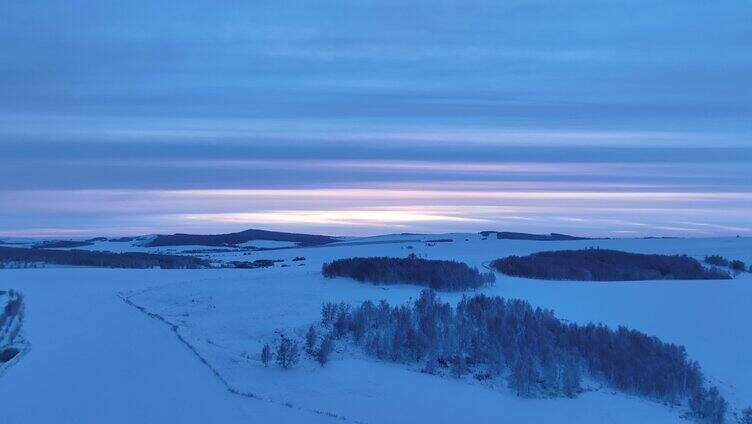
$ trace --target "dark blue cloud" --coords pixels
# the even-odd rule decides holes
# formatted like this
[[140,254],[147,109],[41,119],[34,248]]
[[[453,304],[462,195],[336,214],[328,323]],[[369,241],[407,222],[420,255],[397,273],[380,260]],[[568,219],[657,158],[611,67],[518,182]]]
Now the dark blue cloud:
[[586,1],[565,3],[525,1],[499,2],[323,2],[268,3],[264,2],[129,2],[118,5],[76,1],[5,5],[1,67],[3,96],[0,106],[5,112],[88,115],[314,118],[481,118],[506,124],[513,120],[529,125],[573,125],[669,128],[726,127],[750,129],[748,120],[752,90],[746,80],[752,61],[749,55],[751,8],[743,2],[647,2]]
[[[444,183],[549,184],[554,190],[600,189],[604,184],[649,187],[688,192],[747,191],[751,180],[752,94],[752,25],[752,8],[747,1],[503,1],[293,1],[135,1],[131,2],[70,1],[9,2],[0,8],[0,190],[11,193],[26,190],[287,188],[412,183],[439,187]],[[432,164],[429,170],[387,166],[362,169],[302,165],[303,161],[417,161]],[[434,164],[455,163],[534,164],[541,172],[443,170]],[[4,218],[20,227],[55,227],[55,216],[22,209],[2,212]],[[288,160],[284,168],[217,165],[227,161]],[[581,164],[593,173],[562,171],[556,164]],[[615,164],[614,173],[587,167],[594,164]],[[620,206],[604,200],[603,207]]]

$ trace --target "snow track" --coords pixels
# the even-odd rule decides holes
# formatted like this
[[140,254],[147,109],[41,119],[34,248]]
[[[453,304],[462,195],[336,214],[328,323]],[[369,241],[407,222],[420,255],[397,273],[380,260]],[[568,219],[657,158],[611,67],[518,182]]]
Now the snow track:
[[196,271],[125,270],[79,269],[39,269],[35,270],[5,270],[0,273],[0,286],[17,288],[26,295],[25,336],[35,347],[0,378],[0,397],[3,401],[1,421],[5,424],[65,423],[246,423],[250,422],[307,423],[342,422],[332,418],[231,394],[202,362],[182,344],[167,327],[134,310],[119,299],[116,293],[198,277]]
[[[235,395],[257,400],[278,403],[273,400],[265,399],[253,393],[241,391],[231,385],[222,375],[186,338],[181,335],[179,327],[173,324],[157,313],[150,312],[143,307],[131,302],[130,297],[136,293],[129,294],[120,294],[121,299],[127,304],[150,317],[166,325],[170,328],[181,343],[190,351],[207,367],[208,367],[215,376],[224,386],[227,391]],[[336,419],[343,421],[349,421],[344,417],[340,416],[330,412],[315,410],[308,410],[286,403],[281,405],[283,406],[301,411],[305,411],[325,416],[329,418]]]

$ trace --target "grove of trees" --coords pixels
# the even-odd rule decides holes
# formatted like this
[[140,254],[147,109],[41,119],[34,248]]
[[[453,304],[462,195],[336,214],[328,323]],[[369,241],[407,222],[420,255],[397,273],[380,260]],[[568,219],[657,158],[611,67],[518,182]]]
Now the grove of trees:
[[359,281],[381,284],[410,283],[429,287],[433,289],[455,291],[481,287],[495,282],[495,276],[492,272],[482,273],[476,268],[471,268],[467,264],[455,261],[422,259],[412,254],[405,258],[383,257],[353,258],[341,259],[326,263],[322,267],[322,274],[328,278],[341,277],[349,277]]
[[659,280],[673,279],[680,280],[731,279],[729,273],[714,267],[707,269],[694,259],[684,255],[639,254],[605,249],[585,249],[583,250],[569,250],[538,252],[524,257],[511,256],[493,261],[490,266],[505,274],[522,277],[552,280],[609,281]]
[[729,265],[729,260],[719,255],[709,255],[704,258],[704,262],[711,265],[717,266],[728,267]]
[[154,254],[135,252],[118,253],[82,250],[58,250],[0,247],[0,264],[15,264],[16,268],[20,264],[34,264],[39,263],[97,267],[124,268],[186,268],[190,269],[211,267],[209,262],[200,258],[189,256]]
[[375,303],[370,300],[354,307],[344,303],[327,303],[322,306],[321,325],[334,338],[352,342],[368,354],[382,360],[421,364],[426,372],[435,373],[443,369],[446,373],[459,377],[470,374],[479,380],[503,378],[514,393],[522,397],[551,396],[575,397],[582,389],[581,380],[586,375],[619,390],[673,403],[687,402],[693,415],[707,422],[719,423],[726,410],[725,401],[714,388],[705,389],[703,374],[698,363],[688,359],[684,347],[664,342],[655,337],[623,327],[614,330],[599,324],[581,325],[563,322],[555,317],[551,310],[534,308],[526,301],[481,295],[465,297],[454,307],[439,300],[434,291],[424,290],[413,303],[394,306],[385,301]]
[[[743,261],[739,260],[729,260],[726,258],[719,255],[712,255],[704,257],[704,262],[710,264],[710,265],[726,267],[730,268],[736,274],[747,271],[747,266]],[[752,272],[752,265],[749,271]]]

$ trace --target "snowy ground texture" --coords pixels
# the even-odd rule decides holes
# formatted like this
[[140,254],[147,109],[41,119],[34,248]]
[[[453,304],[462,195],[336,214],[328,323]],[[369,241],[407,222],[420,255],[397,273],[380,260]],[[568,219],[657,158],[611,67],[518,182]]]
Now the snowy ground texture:
[[[319,274],[322,262],[351,256],[405,256],[410,253],[433,259],[455,259],[480,267],[496,258],[548,250],[599,247],[646,253],[688,254],[699,259],[710,253],[752,262],[752,239],[696,239],[596,240],[553,242],[483,239],[474,233],[435,236],[386,236],[368,239],[369,245],[354,240],[324,247],[257,251],[241,260],[280,259],[285,261],[267,269],[175,270],[127,270],[55,268],[0,271],[0,289],[14,287],[27,296],[25,335],[35,347],[0,379],[3,419],[7,423],[172,422],[342,422],[476,422],[681,423],[683,410],[607,389],[587,391],[575,399],[522,399],[514,396],[503,384],[485,385],[469,378],[461,380],[423,374],[408,365],[379,362],[341,344],[325,369],[306,358],[291,370],[263,366],[259,357],[262,344],[275,342],[280,331],[302,339],[308,325],[318,320],[323,301],[359,302],[370,299],[400,303],[416,297],[422,288],[408,285],[376,286],[347,279],[325,279]],[[748,358],[752,340],[752,278],[747,273],[732,281],[671,281],[612,283],[551,282],[512,278],[497,274],[497,285],[477,292],[528,300],[532,305],[552,308],[560,318],[582,323],[601,322],[610,326],[625,325],[686,347],[690,357],[699,361],[705,373],[736,409],[752,404],[752,362]],[[441,293],[443,300],[454,302],[462,295]],[[217,260],[233,260],[233,254],[222,253]],[[448,237],[454,242],[424,242]]]
[[[473,381],[426,375],[406,365],[384,363],[366,357],[340,343],[331,363],[324,369],[306,358],[294,370],[262,367],[259,353],[264,342],[273,345],[281,331],[302,340],[308,325],[318,320],[322,302],[333,301],[357,303],[367,299],[385,299],[398,304],[415,297],[422,288],[408,285],[376,286],[347,279],[326,279],[320,276],[320,264],[331,259],[356,256],[404,256],[411,253],[434,259],[455,259],[480,267],[493,259],[512,254],[527,254],[535,251],[595,246],[647,253],[685,253],[699,258],[716,253],[750,262],[751,246],[748,239],[662,240],[607,240],[555,242],[484,240],[478,235],[457,234],[444,236],[454,242],[418,242],[362,244],[262,252],[265,259],[283,259],[294,266],[247,271],[235,277],[190,281],[127,295],[132,301],[177,326],[179,332],[236,391],[308,410],[325,412],[359,422],[416,422],[430,410],[440,422],[463,418],[483,422],[497,421],[501,415],[513,420],[553,422],[562,417],[579,422],[676,422],[683,411],[608,390],[589,391],[576,399],[518,399],[502,383],[493,388]],[[717,384],[736,409],[752,401],[752,369],[746,353],[752,344],[752,337],[747,329],[752,320],[749,313],[752,283],[748,273],[733,281],[672,281],[611,283],[545,282],[499,276],[496,286],[479,291],[491,295],[528,299],[533,305],[553,308],[559,317],[583,323],[602,322],[613,327],[622,324],[687,347],[690,356],[701,363],[712,384]],[[369,241],[429,240],[437,236],[391,236]],[[290,261],[293,256],[307,257],[303,268]],[[455,302],[462,294],[441,294],[442,299]]]

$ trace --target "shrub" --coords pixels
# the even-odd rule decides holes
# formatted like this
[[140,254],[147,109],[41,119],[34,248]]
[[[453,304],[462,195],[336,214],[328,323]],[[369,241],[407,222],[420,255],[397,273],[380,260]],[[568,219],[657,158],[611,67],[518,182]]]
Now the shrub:
[[584,250],[571,250],[540,252],[523,257],[511,256],[493,261],[490,266],[505,274],[514,276],[553,280],[609,281],[658,280],[668,279],[685,280],[712,279],[730,279],[729,274],[716,268],[706,269],[696,260],[687,256],[675,256],[651,254],[640,254],[602,249],[586,249]]
[[495,281],[494,273],[480,273],[477,268],[471,268],[464,263],[452,261],[421,259],[412,254],[405,258],[377,257],[340,259],[323,265],[322,270],[323,275],[330,278],[339,277],[349,277],[359,281],[381,284],[410,283],[417,284],[440,290],[462,290],[470,288],[477,288]]

